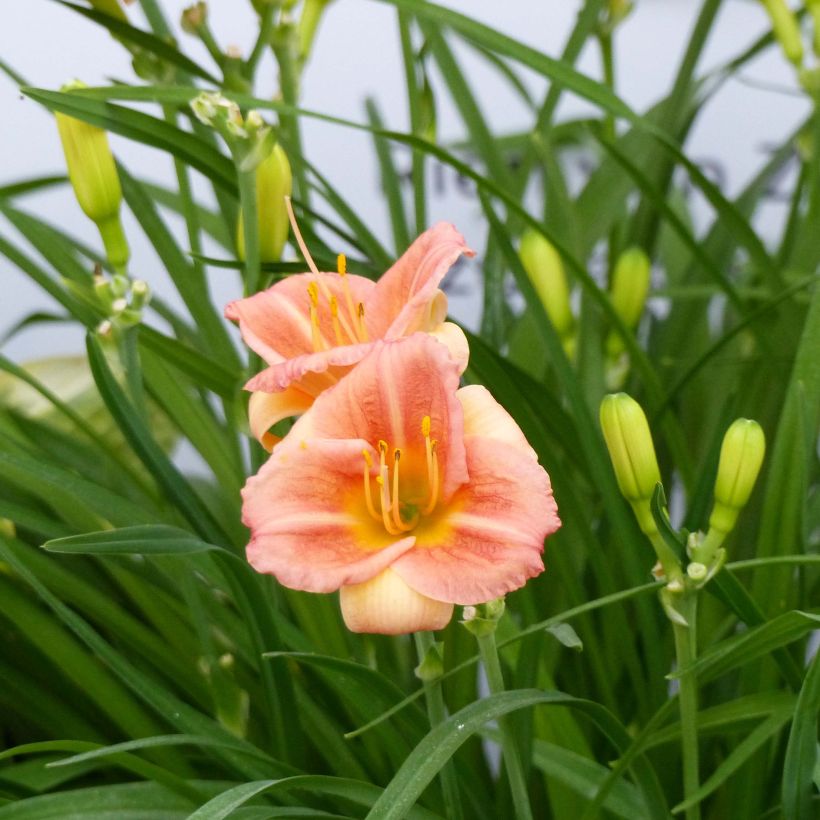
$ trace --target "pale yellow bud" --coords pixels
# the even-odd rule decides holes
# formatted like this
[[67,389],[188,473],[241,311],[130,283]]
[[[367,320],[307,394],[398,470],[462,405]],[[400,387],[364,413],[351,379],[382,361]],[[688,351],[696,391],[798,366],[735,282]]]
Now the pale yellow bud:
[[[650,260],[643,250],[637,247],[626,249],[619,257],[614,268],[610,290],[610,297],[613,308],[627,327],[631,330],[637,326],[643,313],[649,288],[651,273]],[[613,331],[607,338],[607,352],[614,357],[624,350],[623,340],[617,332]]]
[[[279,261],[289,230],[289,221],[284,197],[291,195],[292,185],[291,168],[284,150],[277,144],[266,159],[259,164],[256,170],[256,201],[259,226],[259,239],[260,261],[265,262]],[[241,210],[237,228],[237,251],[240,259],[244,259],[245,246],[244,241],[243,218]]]
[[643,532],[650,535],[658,531],[651,513],[650,504],[656,486],[661,480],[651,434],[645,414],[639,404],[625,393],[607,395],[600,405],[600,422],[618,484],[622,494],[631,504]]
[[535,230],[528,229],[522,235],[519,253],[522,264],[550,320],[559,336],[564,339],[572,334],[574,326],[574,319],[571,308],[569,286],[560,255],[553,245],[545,237]]
[[715,503],[709,522],[710,527],[722,533],[728,533],[734,527],[740,511],[748,501],[760,470],[765,453],[765,437],[762,429],[756,421],[745,419],[738,419],[728,428],[722,443],[714,494]]
[[[106,131],[65,114],[57,113],[56,117],[58,129],[66,161],[69,178],[77,200],[85,214],[95,222],[101,234],[109,261],[116,268],[121,268],[128,262],[129,250],[121,225],[119,215],[122,193],[114,159],[110,149]],[[75,82],[63,87],[64,92],[84,87],[81,83]]]

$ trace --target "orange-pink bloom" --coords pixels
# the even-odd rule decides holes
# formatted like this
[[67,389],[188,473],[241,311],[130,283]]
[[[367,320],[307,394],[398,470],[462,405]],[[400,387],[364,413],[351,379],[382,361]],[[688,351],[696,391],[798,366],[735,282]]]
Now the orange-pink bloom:
[[344,272],[343,264],[338,273],[306,273],[288,277],[266,291],[228,304],[224,315],[238,324],[245,341],[269,366],[246,383],[246,389],[253,391],[249,409],[251,431],[269,450],[277,440],[267,432],[272,425],[283,418],[303,413],[324,390],[338,382],[381,339],[394,340],[421,330],[438,336],[448,347],[463,372],[469,352],[465,336],[456,325],[446,322],[447,298],[438,285],[460,254],[473,255],[456,229],[447,223],[439,223],[418,237],[401,258],[377,282]]
[[454,604],[475,604],[491,600],[519,587],[542,570],[543,539],[560,526],[548,476],[516,423],[482,386],[458,388],[460,369],[445,346],[428,334],[418,333],[394,342],[375,342],[363,360],[335,386],[321,394],[243,490],[243,520],[252,532],[246,556],[257,571],[274,574],[285,587],[325,593],[341,589],[342,614],[351,630],[393,634],[442,628],[451,617]]

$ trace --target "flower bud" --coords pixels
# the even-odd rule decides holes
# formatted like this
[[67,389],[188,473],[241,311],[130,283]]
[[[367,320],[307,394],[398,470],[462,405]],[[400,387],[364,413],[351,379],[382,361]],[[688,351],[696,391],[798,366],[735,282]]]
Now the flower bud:
[[552,244],[537,231],[529,229],[522,234],[519,254],[524,268],[551,322],[562,341],[572,336],[574,325],[574,318],[571,310],[569,288],[561,257]]
[[[56,113],[58,129],[64,152],[69,176],[77,200],[86,215],[95,222],[100,232],[109,262],[117,269],[123,268],[128,261],[129,251],[119,217],[122,194],[114,159],[110,149],[106,131],[64,114]],[[76,81],[63,87],[63,92],[85,87],[82,83]]]
[[715,503],[709,522],[710,527],[724,534],[730,532],[734,526],[740,511],[748,501],[760,470],[765,452],[765,437],[761,427],[756,421],[745,419],[738,419],[728,428],[722,443],[714,493]]
[[[614,310],[629,329],[635,329],[643,312],[649,288],[651,271],[650,260],[643,250],[637,247],[632,247],[623,252],[618,258],[613,272],[610,290],[610,298]],[[607,338],[607,353],[611,356],[616,356],[623,352],[624,346],[622,338],[617,332],[612,331]]]
[[298,26],[299,57],[303,62],[309,56],[320,20],[326,7],[331,0],[305,0]]
[[803,55],[803,48],[799,26],[795,15],[784,0],[761,0],[772,22],[773,34],[779,43],[787,59],[797,67],[802,63]]
[[348,629],[353,632],[397,635],[421,631],[436,631],[444,628],[451,619],[454,607],[452,603],[441,602],[425,596],[411,588],[392,569],[388,568],[369,580],[362,583],[343,586],[340,591],[340,601],[343,618]]
[[[291,169],[286,154],[280,145],[276,144],[268,157],[256,167],[256,202],[259,227],[259,242],[260,258],[262,262],[274,262],[279,260],[288,235],[289,223],[284,197],[291,195],[292,183]],[[240,259],[244,259],[245,246],[244,241],[243,216],[240,211],[237,229],[237,251]]]
[[638,403],[625,393],[607,395],[600,405],[600,421],[618,484],[623,495],[632,505],[642,531],[649,536],[658,531],[650,509],[650,502],[656,486],[661,481],[653,443],[646,416]]
[[207,4],[201,0],[184,9],[181,16],[180,25],[181,29],[186,33],[191,34],[196,34],[200,28],[204,25],[207,19]]

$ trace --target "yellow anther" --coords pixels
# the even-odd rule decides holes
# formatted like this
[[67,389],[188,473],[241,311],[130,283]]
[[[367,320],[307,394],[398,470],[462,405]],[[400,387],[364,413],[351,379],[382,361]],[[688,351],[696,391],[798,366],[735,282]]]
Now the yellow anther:
[[318,287],[316,282],[310,282],[307,287],[307,289],[311,302],[314,307],[318,307]]
[[346,273],[346,258],[345,254],[341,253],[337,255],[337,271],[340,275],[344,276]]
[[422,422],[422,433],[425,438],[429,437],[430,433],[431,424],[431,420],[430,416],[424,416]]
[[387,442],[383,440],[379,440],[378,445],[379,450],[382,454],[386,454],[387,450],[388,450],[388,446]]
[[335,296],[330,296],[330,308],[331,314],[334,318],[338,316],[338,302]]
[[368,450],[364,449],[363,448],[362,453],[368,469],[372,468],[373,463],[372,458]]
[[369,336],[367,330],[365,319],[365,308],[363,303],[359,301],[357,308],[358,331],[363,341],[369,341]]

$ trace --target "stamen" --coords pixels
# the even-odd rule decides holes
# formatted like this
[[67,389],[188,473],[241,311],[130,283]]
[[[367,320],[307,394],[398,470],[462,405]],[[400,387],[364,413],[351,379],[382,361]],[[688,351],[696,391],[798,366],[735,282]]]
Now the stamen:
[[365,321],[365,309],[363,303],[359,302],[356,313],[358,321],[358,325],[359,333],[363,341],[369,341],[369,337]]
[[337,255],[337,272],[342,276],[346,276],[346,258],[345,254],[341,253]]
[[385,477],[387,470],[386,465],[382,470],[381,474],[377,476],[376,480],[380,487],[381,491],[381,503],[382,521],[385,528],[390,535],[399,535],[403,531],[395,527],[390,516],[390,496]]
[[342,336],[342,333],[338,315],[338,303],[335,296],[330,296],[330,309],[332,322],[337,345],[343,345],[344,343]]
[[355,343],[362,340],[360,333],[356,331],[357,321],[357,313],[355,308],[351,290],[346,274],[347,269],[346,264],[346,256],[343,254],[338,254],[337,259],[337,271],[341,278],[342,282],[342,287],[345,298],[345,302],[351,321],[355,327],[352,330],[343,316],[341,317],[343,326],[350,337],[351,341]]
[[310,282],[307,289],[311,304],[310,305],[311,332],[313,348],[316,353],[325,350],[326,346],[321,331],[319,323],[317,305],[318,307],[318,289],[315,282]]
[[370,482],[370,473],[373,463],[370,454],[366,449],[361,452],[365,461],[365,465],[363,475],[366,505],[368,512],[373,519],[377,521],[382,521],[382,516],[376,511],[372,498]]
[[439,471],[437,453],[437,440],[428,440],[428,479],[430,483],[430,497],[427,504],[421,513],[428,516],[435,508],[437,504],[439,491]]
[[428,438],[430,434],[431,423],[431,419],[429,415],[423,416],[422,425],[422,433],[425,438]]
[[402,520],[400,511],[399,478],[399,467],[401,456],[401,450],[397,448],[394,452],[393,477],[393,497],[391,513],[392,513],[393,522],[398,529],[406,532],[413,528],[415,521],[406,525]]
[[307,263],[309,268],[314,274],[318,275],[319,271],[308,250],[297,224],[293,210],[290,196],[285,196],[286,207],[290,223],[298,245]]

